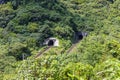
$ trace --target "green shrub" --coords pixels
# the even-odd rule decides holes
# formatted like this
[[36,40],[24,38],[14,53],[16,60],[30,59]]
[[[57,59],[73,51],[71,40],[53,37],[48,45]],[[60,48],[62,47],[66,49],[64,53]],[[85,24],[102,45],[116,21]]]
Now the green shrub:
[[94,78],[93,80],[97,80],[95,79],[100,80],[104,80],[102,79],[111,80],[119,80],[120,78],[120,63],[119,65],[120,61],[115,59],[114,59],[110,59],[108,60],[103,62],[96,65],[94,71],[94,75],[95,73]]
[[73,37],[74,33],[74,32],[71,27],[67,26],[61,27],[58,26],[53,30],[54,32],[53,31],[54,35],[59,37],[60,38],[71,39]]
[[29,23],[27,27],[28,31],[32,33],[33,32],[37,32],[39,28],[38,29],[39,25],[36,23]]
[[10,56],[14,56],[17,60],[21,60],[26,58],[31,55],[31,53],[29,49],[28,49],[26,45],[19,43],[13,43],[15,44],[11,44],[8,51],[7,55]]

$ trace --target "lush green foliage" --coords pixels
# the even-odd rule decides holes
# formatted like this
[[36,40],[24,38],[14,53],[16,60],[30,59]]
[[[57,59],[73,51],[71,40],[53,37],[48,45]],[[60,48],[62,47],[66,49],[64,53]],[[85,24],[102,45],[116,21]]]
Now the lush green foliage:
[[[97,80],[120,80],[120,39],[119,41],[120,35],[120,1],[118,0],[48,0],[1,0],[5,3],[0,5],[0,80],[40,80]],[[40,58],[36,59],[33,57],[39,52],[37,51],[42,50],[47,47],[42,45],[45,39],[50,37],[57,37],[60,41],[60,47],[53,47],[49,50],[44,53]],[[75,34],[79,31],[87,32],[88,36],[83,38],[73,49],[70,53],[66,53],[75,40]]]

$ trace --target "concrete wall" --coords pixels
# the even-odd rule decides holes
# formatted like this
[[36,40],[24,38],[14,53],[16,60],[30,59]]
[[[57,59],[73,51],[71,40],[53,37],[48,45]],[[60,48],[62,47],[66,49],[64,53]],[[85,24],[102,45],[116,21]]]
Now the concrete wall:
[[53,46],[59,46],[59,40],[55,38],[49,38],[45,40],[43,44],[44,45],[48,45],[49,41],[52,40],[53,40],[54,43]]

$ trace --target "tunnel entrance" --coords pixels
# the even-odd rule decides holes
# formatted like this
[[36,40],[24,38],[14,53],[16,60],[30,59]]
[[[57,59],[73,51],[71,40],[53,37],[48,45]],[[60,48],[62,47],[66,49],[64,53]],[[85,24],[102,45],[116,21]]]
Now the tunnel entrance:
[[56,38],[49,38],[44,41],[43,45],[50,46],[59,46],[59,40]]
[[81,40],[88,35],[87,32],[83,32],[79,31],[80,32],[76,32],[76,38],[77,40]]
[[78,39],[81,40],[83,39],[83,35],[78,35]]
[[54,41],[53,40],[49,40],[48,42],[48,46],[54,46]]

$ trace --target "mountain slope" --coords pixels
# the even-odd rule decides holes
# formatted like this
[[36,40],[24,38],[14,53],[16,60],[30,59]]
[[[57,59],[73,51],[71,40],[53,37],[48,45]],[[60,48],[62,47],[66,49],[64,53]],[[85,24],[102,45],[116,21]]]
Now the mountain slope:
[[[1,76],[0,74],[0,79],[7,80],[11,80],[15,79],[22,80],[26,79],[31,80],[31,79],[38,80],[38,79],[43,80],[104,80],[102,79],[111,80],[115,80],[120,79],[120,49],[120,21],[120,9],[119,0],[63,0],[57,1],[59,0],[29,0],[31,1],[25,0],[10,0],[4,4],[0,5],[0,44],[0,70]],[[60,47],[54,47],[49,50],[39,58],[35,59],[33,54],[37,54],[39,50],[46,48],[42,44],[45,39],[52,36],[60,40]],[[79,31],[87,32],[89,34],[80,41],[80,42],[76,44],[69,54],[66,53],[74,41],[74,34]]]

